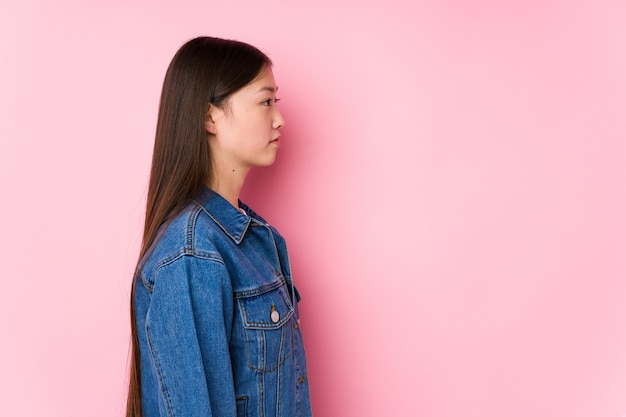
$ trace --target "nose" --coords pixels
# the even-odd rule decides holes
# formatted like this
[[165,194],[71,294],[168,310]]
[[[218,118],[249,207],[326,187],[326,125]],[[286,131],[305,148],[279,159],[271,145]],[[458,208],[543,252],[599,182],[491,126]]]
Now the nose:
[[274,114],[273,123],[273,127],[274,129],[278,129],[282,128],[285,124],[285,121],[280,111],[277,107],[274,107],[275,112]]

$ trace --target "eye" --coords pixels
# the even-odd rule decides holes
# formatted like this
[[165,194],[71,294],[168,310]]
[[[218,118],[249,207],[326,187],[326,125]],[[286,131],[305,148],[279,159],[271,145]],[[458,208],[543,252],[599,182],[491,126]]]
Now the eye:
[[277,104],[280,100],[280,98],[270,99],[272,98],[265,100],[264,100],[261,104],[265,106],[271,106],[272,102],[275,104]]

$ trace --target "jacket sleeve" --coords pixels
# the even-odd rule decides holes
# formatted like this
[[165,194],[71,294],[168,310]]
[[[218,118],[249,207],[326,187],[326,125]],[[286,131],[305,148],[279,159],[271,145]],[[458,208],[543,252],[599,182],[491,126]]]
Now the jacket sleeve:
[[232,288],[226,268],[219,258],[182,256],[157,270],[146,320],[146,331],[152,364],[159,382],[162,417],[236,417],[236,405],[229,347],[229,342],[233,316],[233,303]]

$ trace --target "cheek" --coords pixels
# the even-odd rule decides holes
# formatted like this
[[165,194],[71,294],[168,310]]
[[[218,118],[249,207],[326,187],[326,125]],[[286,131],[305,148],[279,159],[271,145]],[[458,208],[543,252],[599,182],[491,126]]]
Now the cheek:
[[268,117],[264,114],[255,114],[257,115],[250,114],[250,118],[248,121],[247,126],[247,130],[257,132],[257,134],[264,134],[271,129],[272,124],[271,117]]

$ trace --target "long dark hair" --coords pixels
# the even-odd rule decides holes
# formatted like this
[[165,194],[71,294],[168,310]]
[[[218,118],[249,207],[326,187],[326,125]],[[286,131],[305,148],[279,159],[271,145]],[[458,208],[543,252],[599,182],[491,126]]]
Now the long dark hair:
[[[242,42],[209,37],[200,37],[188,41],[178,50],[168,68],[162,88],[148,192],[143,238],[139,257],[138,266],[155,240],[158,230],[184,208],[200,191],[205,184],[211,184],[212,162],[205,125],[205,120],[210,105],[223,108],[232,94],[254,80],[271,62],[269,58],[255,47]],[[126,417],[142,417],[141,396],[141,362],[134,303],[137,272],[132,283],[130,310],[132,339],[129,388]]]

